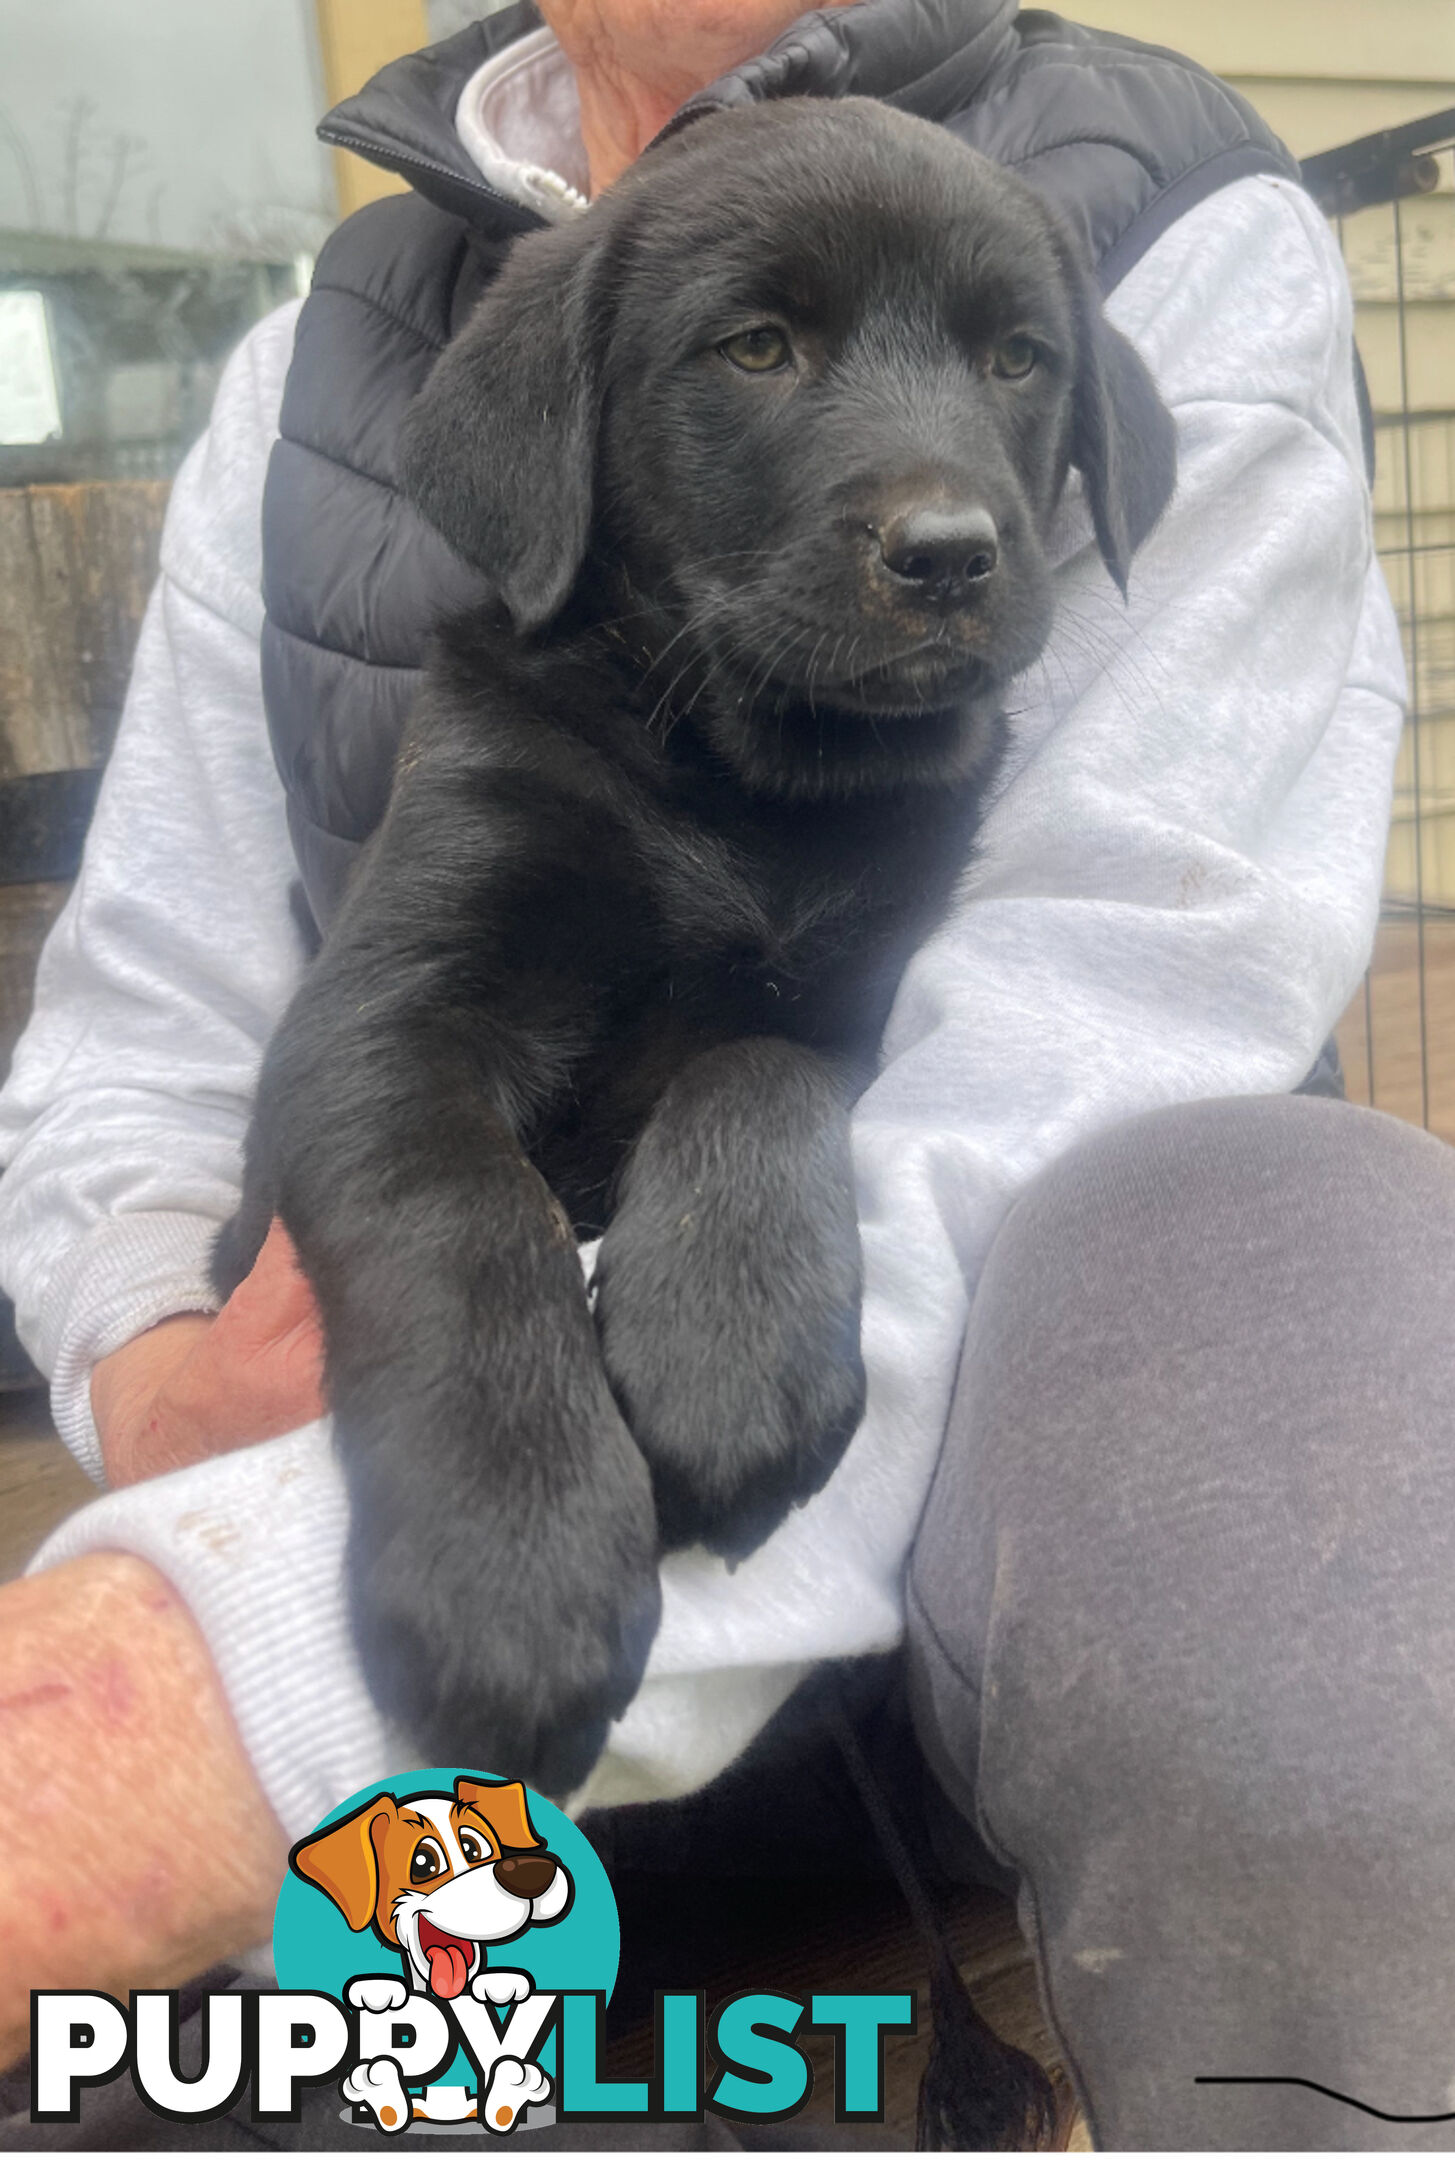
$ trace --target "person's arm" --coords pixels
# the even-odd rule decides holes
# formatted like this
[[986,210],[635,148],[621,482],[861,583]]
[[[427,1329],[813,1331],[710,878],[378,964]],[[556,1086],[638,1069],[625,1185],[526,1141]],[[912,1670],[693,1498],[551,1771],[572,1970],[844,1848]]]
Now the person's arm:
[[249,1765],[204,1641],[181,1600],[157,1571],[125,1554],[96,1554],[0,1589],[0,1698],[5,1724],[0,1777],[0,2068],[23,2054],[29,2042],[31,1988],[98,1988],[124,1999],[129,1988],[172,1988],[267,1937],[286,1857],[286,1842]]
[[[93,1410],[101,1412],[114,1481],[304,1422],[318,1412],[317,1345],[302,1345],[286,1269],[217,1327],[206,1262],[212,1238],[234,1207],[257,1060],[304,962],[288,892],[296,876],[263,716],[258,642],[262,619],[259,502],[293,338],[293,307],[259,325],[227,366],[209,429],[178,475],[163,537],[161,575],[147,610],[128,699],[75,888],[46,946],[33,1011],[0,1101],[0,1277],[15,1297],[20,1335],[51,1382],[56,1424],[86,1469],[100,1476],[104,1456]],[[274,1320],[281,1322],[275,1355],[256,1354]]]

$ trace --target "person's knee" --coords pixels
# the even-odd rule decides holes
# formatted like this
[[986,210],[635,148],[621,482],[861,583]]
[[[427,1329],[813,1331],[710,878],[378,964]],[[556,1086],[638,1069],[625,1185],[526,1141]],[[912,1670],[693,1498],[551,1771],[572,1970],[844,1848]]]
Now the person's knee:
[[[1053,1165],[1013,1208],[989,1256],[973,1305],[939,1481],[945,1499],[958,1462],[1000,1519],[1083,1531],[1077,1496],[1121,1519],[1153,1506],[1164,1463],[1180,1485],[1190,1456],[1212,1459],[1224,1484],[1246,1456],[1296,1466],[1311,1445],[1322,1457],[1344,1445],[1383,1468],[1404,1439],[1426,1438],[1432,1418],[1442,1430],[1455,1383],[1455,1331],[1448,1326],[1449,1285],[1455,1278],[1455,1150],[1387,1117],[1322,1100],[1278,1097],[1222,1100],[1152,1114],[1093,1138]],[[925,1525],[952,1533],[960,1508],[930,1506]]]
[[1447,1529],[1455,1501],[1448,1405],[1455,1396],[1455,1334],[1443,1319],[1455,1270],[1455,1155],[1417,1132],[1348,1106],[1280,1098],[1211,1103],[1143,1119],[1080,1147],[1047,1174],[1008,1219],[977,1294],[946,1451],[912,1560],[911,1631],[922,1711],[960,1798],[994,1764],[1034,1810],[1048,1789],[1117,1796],[1130,1822],[1145,1802],[1238,1820],[1248,1835],[1277,1840],[1313,1819],[1365,1827],[1384,1846],[1385,1763],[1397,1757],[1404,1788],[1428,1814],[1440,1779],[1431,1690],[1455,1696],[1455,1637],[1444,1617]]
[[1342,1104],[1291,1096],[1219,1100],[1157,1112],[1097,1135],[1052,1165],[1013,1208],[990,1254],[972,1315],[965,1360],[1011,1379],[1031,1419],[1061,1378],[1068,1386],[1129,1374],[1144,1386],[1161,1384],[1180,1405],[1203,1379],[1220,1378],[1251,1351],[1268,1361],[1259,1374],[1267,1398],[1319,1389],[1322,1377],[1364,1360],[1411,1370],[1442,1335],[1455,1357],[1455,1331],[1437,1326],[1455,1258],[1455,1151],[1397,1120]]

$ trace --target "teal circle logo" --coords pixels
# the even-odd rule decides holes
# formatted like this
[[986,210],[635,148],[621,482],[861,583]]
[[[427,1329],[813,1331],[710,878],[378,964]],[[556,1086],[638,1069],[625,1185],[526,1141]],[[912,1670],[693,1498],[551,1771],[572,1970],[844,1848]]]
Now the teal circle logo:
[[[592,1990],[609,1999],[617,1975],[621,1938],[615,1900],[605,1870],[585,1835],[554,1804],[520,1784],[461,1768],[413,1771],[351,1795],[294,1846],[275,1912],[273,1947],[279,1988],[315,1991],[349,2004],[372,1982],[368,2000],[408,2025],[411,2006],[447,2010],[460,2018],[489,2016],[508,2042],[515,2004],[534,1992]],[[462,2048],[443,2070],[430,2069],[429,2091],[441,2091],[437,2104],[408,2084],[415,2119],[458,2120],[460,2096],[441,2089],[475,2085],[478,2073]],[[528,2099],[555,2073],[553,2032],[533,2051]],[[366,2079],[349,2097],[370,2103]]]

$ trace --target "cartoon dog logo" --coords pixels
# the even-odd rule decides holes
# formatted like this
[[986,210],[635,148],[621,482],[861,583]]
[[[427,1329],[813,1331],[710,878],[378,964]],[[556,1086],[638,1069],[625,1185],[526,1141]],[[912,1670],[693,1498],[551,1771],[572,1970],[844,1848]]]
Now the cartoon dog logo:
[[[411,1992],[450,2001],[469,1992],[475,2001],[504,2006],[522,2002],[534,1992],[529,1974],[486,1967],[486,1950],[565,1917],[574,1896],[570,1874],[535,1831],[521,1783],[496,1784],[458,1777],[453,1792],[414,1794],[401,1801],[385,1791],[295,1846],[289,1860],[297,1875],[326,1894],[355,1933],[368,1930],[402,1958],[404,1982],[374,1977],[351,1982],[349,1996],[355,2007],[381,2013],[405,2009]],[[498,2135],[513,2128],[522,2108],[549,2098],[552,2083],[538,2065],[502,2053],[493,2065],[483,2103],[464,2086],[432,2086],[411,2101],[391,2055],[360,2063],[342,2083],[343,2097],[368,2110],[380,2129],[396,2135],[412,2122],[479,2119]]]

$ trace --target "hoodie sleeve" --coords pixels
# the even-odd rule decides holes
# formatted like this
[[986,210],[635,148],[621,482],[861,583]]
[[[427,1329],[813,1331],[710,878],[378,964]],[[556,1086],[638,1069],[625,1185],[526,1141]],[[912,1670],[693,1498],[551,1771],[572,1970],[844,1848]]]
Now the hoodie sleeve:
[[145,616],[125,709],[75,887],[43,950],[33,1012],[0,1099],[0,1280],[15,1298],[20,1337],[51,1384],[60,1433],[93,1477],[102,1469],[88,1401],[94,1361],[170,1313],[214,1308],[206,1270],[211,1237],[235,1206],[251,1094],[261,1050],[300,973],[304,955],[288,899],[293,863],[263,715],[258,651],[262,619],[259,504],[298,312],[296,303],[271,315],[250,334],[224,371],[209,429],[187,458],[175,484],[163,534],[160,575]]
[[[1161,527],[1135,561],[1125,608],[1096,557],[1085,503],[1070,490],[1056,540],[1060,611],[1046,659],[1021,685],[1011,754],[958,906],[906,971],[877,1078],[856,1112],[854,1139],[865,1256],[866,1418],[830,1484],[733,1573],[700,1551],[672,1555],[664,1567],[664,1618],[645,1681],[581,1799],[605,1805],[689,1791],[736,1757],[814,1661],[888,1648],[902,1631],[902,1574],[939,1448],[970,1299],[998,1224],[1037,1172],[1078,1140],[1141,1111],[1186,1099],[1293,1088],[1356,986],[1374,931],[1403,685],[1398,634],[1373,553],[1352,383],[1350,301],[1337,249],[1312,203],[1289,183],[1249,178],[1182,217],[1119,287],[1109,312],[1141,348],[1177,418],[1180,489]],[[342,1486],[320,1427],[96,1502],[61,1531],[41,1561],[107,1545],[142,1551],[175,1579],[207,1633],[249,1749],[284,1824],[307,1829],[326,1805],[404,1760],[371,1711],[341,1618]],[[216,1186],[227,1183],[240,1120],[230,1093]],[[40,1237],[53,1278],[78,1232]],[[37,1216],[75,1211],[64,1181]],[[208,886],[220,908],[239,904],[221,872]],[[144,1211],[162,1171],[142,1176]],[[104,1194],[80,1227],[106,1218]]]

